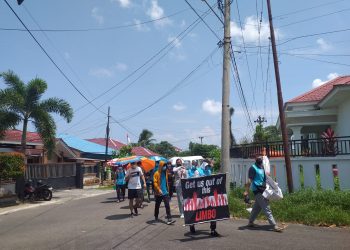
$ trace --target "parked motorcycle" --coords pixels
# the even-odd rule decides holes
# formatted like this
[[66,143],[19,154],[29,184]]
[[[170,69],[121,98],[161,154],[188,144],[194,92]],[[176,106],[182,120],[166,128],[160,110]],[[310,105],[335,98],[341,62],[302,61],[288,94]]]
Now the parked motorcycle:
[[40,200],[50,201],[52,198],[52,192],[53,188],[50,186],[46,184],[43,184],[41,180],[38,181],[36,187],[33,186],[33,184],[32,180],[30,180],[25,184],[24,195],[24,199],[26,199],[31,201]]

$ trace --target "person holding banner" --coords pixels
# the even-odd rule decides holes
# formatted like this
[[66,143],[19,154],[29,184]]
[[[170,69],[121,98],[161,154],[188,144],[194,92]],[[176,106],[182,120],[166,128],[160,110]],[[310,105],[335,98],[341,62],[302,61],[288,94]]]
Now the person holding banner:
[[249,193],[249,187],[253,192],[255,197],[255,201],[249,220],[248,227],[259,227],[254,222],[262,209],[269,222],[275,232],[282,232],[283,228],[279,227],[278,226],[272,214],[269,204],[269,200],[265,199],[263,195],[266,188],[266,175],[263,164],[263,157],[257,157],[255,162],[249,169],[248,177],[249,175],[248,183],[246,183],[246,189],[243,196],[247,197]]
[[[212,166],[209,164],[213,164],[211,163],[213,162],[205,160],[207,161],[204,162],[205,166],[203,170],[204,171],[199,172],[200,174],[200,176],[210,176],[212,173]],[[210,224],[211,233],[209,234],[213,237],[218,237],[219,235],[219,234],[216,230],[216,221],[211,221]],[[191,234],[195,234],[195,225],[190,225],[190,230]]]
[[180,214],[180,218],[184,218],[183,200],[181,183],[181,179],[183,179],[187,178],[187,173],[186,168],[182,165],[182,161],[179,157],[176,161],[176,165],[173,169],[174,175],[175,173],[175,183],[177,196],[178,202],[178,206]]
[[161,202],[163,201],[165,206],[167,218],[167,224],[169,225],[175,222],[172,218],[170,210],[169,199],[170,201],[169,192],[168,179],[168,175],[167,166],[163,163],[165,162],[160,162],[159,167],[157,171],[154,175],[154,180],[155,204],[155,208],[154,212],[155,220],[158,221],[159,210]]

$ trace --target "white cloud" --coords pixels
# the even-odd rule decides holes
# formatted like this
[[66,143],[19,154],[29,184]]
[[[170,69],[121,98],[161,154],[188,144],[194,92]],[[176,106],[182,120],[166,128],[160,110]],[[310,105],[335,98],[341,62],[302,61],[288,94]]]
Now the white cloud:
[[[151,3],[151,7],[147,10],[146,14],[152,19],[159,19],[164,17],[164,12],[163,8],[158,5],[158,1],[156,0],[152,0]],[[161,28],[172,23],[172,22],[169,18],[165,18],[155,22],[155,26],[159,28]]]
[[91,69],[89,72],[90,75],[97,77],[112,77],[114,76],[116,71],[121,71],[119,72],[125,71],[129,68],[128,67],[126,64],[118,62],[116,65],[109,67],[103,67]]
[[119,71],[125,71],[129,68],[128,67],[126,64],[118,62],[116,66],[114,67]]
[[313,81],[312,86],[314,88],[318,87],[329,81],[334,79],[339,76],[338,73],[330,73],[329,75],[328,73],[327,80],[324,81],[318,78]]
[[91,12],[91,16],[99,23],[97,24],[103,24],[104,22],[104,18],[100,13],[100,12],[99,8],[95,7],[94,7]]
[[129,0],[111,0],[111,2],[115,2],[119,3],[119,5],[123,8],[129,8],[131,5],[131,1]]
[[[241,31],[240,25],[232,21],[231,22],[231,37],[237,41],[238,41],[243,44],[242,36],[242,32],[243,31],[244,42],[253,43],[254,43],[258,44],[259,40],[259,36],[258,23],[256,16],[250,16],[245,19],[244,25],[243,23],[242,25],[242,31]],[[262,20],[260,31],[260,39],[261,43],[267,42],[270,36],[269,22]],[[279,29],[275,29],[275,33],[276,37],[281,37],[281,33]]]
[[332,49],[332,45],[326,41],[322,38],[318,38],[320,39],[316,39],[318,40],[316,41],[319,46],[320,50],[323,51],[330,51],[328,50]]
[[135,28],[136,26],[136,30],[145,32],[150,31],[150,29],[147,25],[143,24],[141,24],[141,21],[137,19],[134,19],[134,23],[136,24]]
[[113,70],[105,68],[98,68],[90,70],[89,74],[93,76],[100,77],[112,77],[114,74]]
[[186,106],[185,105],[181,103],[178,103],[173,105],[173,109],[177,111],[181,111],[186,109]]
[[182,44],[180,40],[179,39],[179,38],[171,36],[169,36],[168,39],[169,44],[171,41],[176,48],[182,47],[181,46]]
[[204,111],[212,115],[216,115],[221,113],[222,107],[222,106],[221,102],[217,102],[213,100],[209,99],[202,103],[202,107],[203,111]]

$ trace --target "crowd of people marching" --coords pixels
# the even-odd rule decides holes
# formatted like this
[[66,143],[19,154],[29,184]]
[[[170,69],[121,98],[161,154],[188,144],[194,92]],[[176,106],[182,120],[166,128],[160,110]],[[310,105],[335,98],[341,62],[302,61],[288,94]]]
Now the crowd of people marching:
[[[119,166],[116,170],[115,175],[115,184],[117,196],[117,202],[121,202],[125,200],[125,189],[128,188],[128,197],[129,201],[130,217],[138,216],[138,208],[143,208],[143,202],[151,203],[151,195],[153,195],[155,203],[154,210],[154,215],[155,221],[159,221],[159,209],[162,202],[164,203],[166,214],[166,224],[170,225],[174,223],[171,213],[170,204],[175,190],[176,193],[180,218],[184,218],[183,198],[181,184],[181,179],[201,177],[211,175],[213,171],[213,160],[206,160],[199,166],[198,161],[193,160],[190,166],[185,167],[181,159],[177,159],[176,163],[173,167],[171,162],[157,161],[153,170],[146,172],[143,170],[141,162],[133,162],[127,170],[123,166]],[[264,212],[275,231],[281,231],[282,229],[278,227],[273,217],[267,200],[262,197],[262,192],[258,190],[266,178],[266,174],[263,165],[263,158],[258,157],[252,166],[249,171],[249,181],[246,186],[247,188],[244,195],[248,195],[249,188],[253,191],[256,200],[250,217],[248,227],[257,227],[254,221],[260,211]],[[211,236],[215,237],[219,236],[216,230],[216,221],[210,221]],[[193,235],[196,231],[194,225],[190,225],[190,231]],[[267,174],[270,174],[268,169]]]

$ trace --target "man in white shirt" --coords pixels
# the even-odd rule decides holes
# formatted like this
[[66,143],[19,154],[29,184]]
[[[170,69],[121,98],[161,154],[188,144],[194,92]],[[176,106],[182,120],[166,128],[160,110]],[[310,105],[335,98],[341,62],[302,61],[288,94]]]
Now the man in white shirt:
[[[146,184],[144,175],[142,169],[136,165],[136,162],[132,162],[134,163],[131,163],[131,167],[127,170],[126,175],[125,177],[128,182],[128,192],[129,206],[131,213],[131,218],[134,215],[138,216],[138,212],[137,208],[141,205],[141,199],[143,195],[141,183],[141,177],[144,183],[142,188],[146,188]],[[136,201],[135,205],[133,204],[134,202],[134,198]]]
[[176,165],[173,169],[173,171],[175,175],[175,183],[179,210],[181,219],[182,218],[184,218],[183,199],[182,195],[181,180],[187,178],[187,173],[186,168],[182,165],[182,161],[181,159],[177,159],[176,161]]

